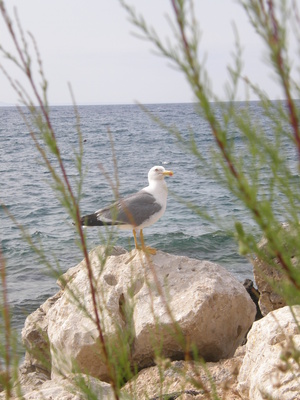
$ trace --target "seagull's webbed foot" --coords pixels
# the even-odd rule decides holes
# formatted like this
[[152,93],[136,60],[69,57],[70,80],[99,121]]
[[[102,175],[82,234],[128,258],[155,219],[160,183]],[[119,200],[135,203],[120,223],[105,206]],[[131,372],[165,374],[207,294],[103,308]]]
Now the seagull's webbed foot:
[[141,250],[146,253],[153,255],[155,255],[157,251],[156,250],[156,249],[150,247],[145,245],[143,234],[142,230],[140,230],[140,236],[141,246],[138,244],[136,236],[136,232],[137,231],[133,230],[133,234],[135,243],[135,247],[137,250]]
[[142,251],[149,254],[154,255],[158,252],[157,251],[155,248],[152,248],[148,246],[143,246],[137,245],[139,246],[135,246],[136,250]]
[[142,247],[142,250],[146,253],[148,253],[152,255],[156,255],[157,251],[155,248],[152,248],[148,246],[144,247]]

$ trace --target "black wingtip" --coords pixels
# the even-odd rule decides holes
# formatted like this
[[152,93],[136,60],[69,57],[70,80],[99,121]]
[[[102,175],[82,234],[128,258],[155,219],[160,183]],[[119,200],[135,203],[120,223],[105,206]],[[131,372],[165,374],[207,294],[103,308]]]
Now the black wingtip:
[[82,217],[80,221],[80,224],[83,226],[102,226],[104,225],[102,221],[97,218],[97,214],[95,213],[88,215]]

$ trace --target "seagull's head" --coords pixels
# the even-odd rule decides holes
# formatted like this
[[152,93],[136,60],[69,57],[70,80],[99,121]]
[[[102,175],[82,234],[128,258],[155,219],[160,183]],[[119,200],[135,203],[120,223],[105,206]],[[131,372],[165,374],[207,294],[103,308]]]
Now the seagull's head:
[[151,168],[148,174],[148,179],[149,183],[152,181],[163,180],[165,176],[172,176],[173,174],[173,172],[169,170],[165,170],[165,168],[161,166],[155,166]]

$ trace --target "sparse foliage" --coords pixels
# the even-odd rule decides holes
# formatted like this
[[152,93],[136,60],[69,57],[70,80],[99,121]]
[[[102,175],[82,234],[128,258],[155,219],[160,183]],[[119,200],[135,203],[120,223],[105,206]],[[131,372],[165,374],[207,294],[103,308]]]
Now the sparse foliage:
[[[144,38],[149,41],[184,74],[189,83],[196,100],[195,106],[200,118],[208,122],[216,145],[210,158],[203,158],[201,154],[200,132],[193,132],[189,139],[185,139],[175,128],[169,127],[170,132],[175,135],[188,151],[197,156],[202,168],[207,171],[213,170],[220,182],[240,200],[249,211],[261,233],[268,239],[270,251],[279,261],[280,267],[298,294],[300,289],[300,275],[299,266],[292,265],[292,257],[298,258],[300,245],[299,224],[300,199],[298,185],[293,184],[293,178],[299,171],[300,154],[299,139],[299,108],[295,97],[299,97],[299,88],[292,76],[288,50],[288,22],[294,22],[296,35],[299,29],[298,11],[294,2],[257,1],[240,1],[251,23],[266,45],[268,59],[284,92],[285,100],[281,102],[273,101],[242,74],[242,52],[237,39],[234,64],[228,67],[231,79],[227,86],[229,95],[228,102],[219,104],[218,111],[211,101],[218,101],[209,84],[209,76],[201,59],[201,49],[198,32],[198,27],[192,1],[171,0],[175,21],[172,25],[173,40],[162,41],[151,26],[132,8],[126,3],[121,1],[128,13],[130,20]],[[268,123],[268,130],[250,117],[249,103],[236,109],[234,102],[237,98],[238,85],[245,82],[251,91],[260,99],[261,111]],[[242,255],[264,257],[257,246],[257,236],[252,234],[250,229],[237,220],[234,229]],[[289,236],[290,252],[286,251],[279,233],[282,222],[288,223],[293,233]],[[286,155],[295,152],[297,160],[293,165]],[[299,304],[299,293],[294,299],[295,303]],[[239,146],[238,139],[242,140],[243,146]],[[289,305],[294,301],[289,297]],[[217,113],[221,109],[221,116]],[[261,186],[261,182],[268,183]],[[294,70],[299,66],[295,65]]]
[[[251,258],[258,258],[270,263],[285,276],[284,283],[275,285],[274,290],[283,294],[289,305],[300,303],[300,243],[299,220],[300,204],[299,181],[295,177],[299,177],[300,149],[299,105],[296,99],[300,94],[300,88],[292,72],[288,49],[288,27],[290,23],[295,28],[293,32],[299,40],[299,15],[294,2],[278,2],[271,0],[241,0],[240,4],[246,12],[253,27],[265,43],[268,61],[286,98],[283,102],[272,102],[262,90],[243,76],[241,47],[237,39],[233,65],[228,67],[230,79],[227,85],[228,102],[220,104],[221,114],[217,114],[213,102],[219,100],[213,92],[201,53],[200,36],[192,0],[171,0],[173,15],[171,27],[173,40],[162,41],[154,29],[132,7],[121,1],[132,23],[143,37],[150,41],[161,54],[172,62],[185,76],[195,97],[195,107],[200,117],[208,122],[216,146],[209,157],[203,157],[199,143],[199,132],[192,132],[189,139],[185,139],[175,127],[166,127],[188,151],[197,157],[203,168],[213,171],[214,175],[247,209],[258,230],[268,241],[268,251],[261,251],[257,244],[257,233],[239,221],[235,221],[232,228],[242,254]],[[19,97],[20,104],[27,108],[20,110],[42,163],[51,174],[51,184],[59,200],[74,222],[85,261],[93,304],[93,314],[88,313],[78,292],[73,291],[69,294],[80,310],[84,311],[97,327],[100,347],[107,366],[109,378],[115,399],[119,399],[121,386],[135,373],[130,366],[130,357],[125,347],[131,339],[130,325],[124,337],[121,332],[119,346],[109,346],[105,338],[105,332],[101,319],[102,297],[96,290],[98,276],[94,276],[87,249],[86,239],[80,223],[80,203],[83,178],[83,148],[79,117],[74,100],[74,107],[77,119],[78,148],[74,155],[74,162],[79,173],[77,181],[71,182],[63,162],[51,120],[51,110],[47,97],[48,82],[45,77],[40,54],[33,36],[25,34],[15,14],[16,29],[5,7],[4,1],[0,0],[0,11],[15,47],[16,55],[12,55],[0,45],[0,52],[25,75],[29,85],[30,93],[0,65],[2,71]],[[3,343],[0,348],[0,382],[8,399],[12,396],[13,386],[17,381],[17,367],[9,315],[9,301],[7,297],[5,261],[0,251],[0,269],[2,285],[2,310]],[[252,119],[249,110],[249,103],[245,102],[243,107],[236,108],[238,88],[242,82],[260,99],[261,112],[268,122],[269,130]],[[57,268],[52,267],[41,247],[35,245],[25,231],[11,216],[20,228],[24,237],[37,253],[42,261],[57,276]],[[207,398],[218,399],[217,390],[210,376],[211,391],[206,390]],[[172,318],[167,299],[156,280],[157,291],[163,299],[167,313]],[[95,397],[80,378],[78,384],[90,399]],[[110,238],[104,258],[100,260],[103,267],[112,247],[113,237]],[[127,320],[131,316],[134,309],[119,305]],[[38,81],[33,71],[31,48],[38,68]],[[183,341],[180,329],[174,322],[174,330],[178,336],[178,343]],[[295,153],[294,164],[285,156],[287,151]],[[299,365],[299,354],[293,350],[289,354],[294,355],[294,359]],[[282,222],[288,223],[290,230],[282,232]],[[195,212],[203,215],[194,204]],[[112,184],[117,197],[118,189]],[[21,397],[21,387],[16,391]],[[209,209],[206,216],[211,217]]]

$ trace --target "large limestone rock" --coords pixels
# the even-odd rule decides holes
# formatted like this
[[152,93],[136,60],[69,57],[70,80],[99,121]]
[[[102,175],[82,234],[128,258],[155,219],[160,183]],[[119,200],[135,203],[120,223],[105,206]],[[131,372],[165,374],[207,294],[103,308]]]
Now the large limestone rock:
[[[90,252],[90,257],[96,290],[96,299],[105,343],[112,349],[110,356],[118,362],[125,353],[132,365],[140,369],[154,364],[154,360],[157,355],[174,359],[184,358],[195,347],[199,355],[210,361],[231,357],[244,338],[254,319],[256,311],[255,306],[242,284],[223,268],[211,262],[191,259],[159,252],[154,256],[146,256],[143,252],[135,251],[128,253],[118,248],[103,262],[104,247],[99,247]],[[37,314],[38,324],[43,330],[42,351],[47,355],[45,343],[49,342],[48,347],[51,353],[51,374],[54,379],[78,370],[103,380],[109,380],[109,373],[94,316],[93,301],[85,261],[82,261],[79,265],[69,270],[60,281],[62,289],[48,308]],[[29,347],[34,347],[28,328],[29,321],[31,331],[33,320],[30,316],[23,333]],[[27,355],[27,362],[34,364],[36,360]]]
[[[299,358],[297,364],[290,355],[294,354],[299,357],[300,348],[300,333],[299,328],[288,306],[271,312],[264,318],[254,323],[252,328],[248,336],[246,347],[246,352],[240,372],[238,376],[238,389],[243,399],[260,400],[266,399],[279,400],[300,400],[300,375]],[[300,306],[294,306],[293,311],[297,321],[300,322]],[[280,359],[281,356],[287,360],[284,361]]]

